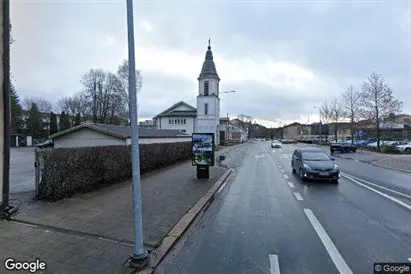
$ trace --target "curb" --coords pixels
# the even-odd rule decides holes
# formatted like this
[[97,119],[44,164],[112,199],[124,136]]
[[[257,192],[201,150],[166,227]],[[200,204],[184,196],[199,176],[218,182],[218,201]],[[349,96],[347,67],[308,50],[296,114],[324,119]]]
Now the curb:
[[154,250],[150,254],[150,268],[144,270],[139,272],[132,272],[137,273],[150,274],[154,273],[155,269],[162,261],[176,243],[189,227],[197,216],[201,213],[200,212],[213,201],[216,193],[220,186],[224,183],[231,173],[233,169],[228,169],[217,181],[200,199],[178,222],[163,239],[161,246]]
[[406,170],[395,168],[382,166],[378,165],[378,162],[377,164],[378,161],[372,163],[371,163],[373,166],[386,169],[391,170],[398,171],[406,173],[411,174],[411,170]]

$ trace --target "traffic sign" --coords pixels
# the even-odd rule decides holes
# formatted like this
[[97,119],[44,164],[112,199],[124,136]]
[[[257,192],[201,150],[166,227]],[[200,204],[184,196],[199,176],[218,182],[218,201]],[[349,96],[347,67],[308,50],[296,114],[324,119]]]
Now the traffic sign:
[[364,131],[363,130],[359,130],[358,132],[358,136],[360,136],[361,137],[365,135]]

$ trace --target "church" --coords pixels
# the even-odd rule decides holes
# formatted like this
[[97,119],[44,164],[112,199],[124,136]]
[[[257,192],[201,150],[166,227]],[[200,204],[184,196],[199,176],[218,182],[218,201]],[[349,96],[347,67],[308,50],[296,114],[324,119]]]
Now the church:
[[213,133],[217,144],[231,140],[243,141],[243,135],[239,129],[230,124],[228,117],[220,118],[220,108],[219,85],[220,81],[213,58],[213,54],[211,50],[210,39],[200,74],[197,79],[199,84],[198,89],[197,104],[196,108],[182,101],[175,104],[154,117],[153,118],[155,126],[159,129],[170,129],[179,130],[188,134],[197,133]]

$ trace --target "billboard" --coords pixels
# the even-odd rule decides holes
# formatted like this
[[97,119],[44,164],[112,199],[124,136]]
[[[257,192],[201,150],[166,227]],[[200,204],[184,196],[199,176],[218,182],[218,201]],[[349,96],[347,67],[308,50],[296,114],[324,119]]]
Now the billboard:
[[193,155],[192,164],[196,166],[214,166],[215,157],[214,154],[214,133],[192,133],[192,139]]

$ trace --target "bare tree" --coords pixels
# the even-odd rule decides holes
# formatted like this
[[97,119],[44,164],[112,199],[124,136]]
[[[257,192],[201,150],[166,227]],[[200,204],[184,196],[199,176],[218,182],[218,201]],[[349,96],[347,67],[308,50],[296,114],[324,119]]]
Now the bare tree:
[[338,141],[338,133],[339,123],[341,119],[342,117],[343,119],[343,108],[341,105],[341,104],[338,99],[334,99],[330,104],[330,118],[332,121],[334,125],[333,130],[334,128],[335,140]]
[[[126,96],[125,98],[127,107],[127,111],[128,113],[129,105],[128,87],[129,77],[129,64],[128,60],[123,60],[123,61],[119,66],[117,72],[118,77],[120,80],[126,92]],[[137,94],[138,94],[142,87],[143,83],[143,79],[141,73],[137,68],[136,71],[136,88]]]
[[33,103],[36,104],[37,107],[40,112],[49,114],[51,112],[54,110],[53,105],[51,102],[40,97],[27,97],[23,99],[23,108],[26,110],[30,109]]
[[[58,105],[60,106],[61,110],[68,114],[69,116],[73,117],[77,115],[80,115],[80,121],[81,123],[81,119],[85,119],[86,118],[88,113],[87,102],[84,95],[82,93],[78,93],[71,96],[63,97],[63,98],[59,100]],[[72,124],[74,121],[74,119],[72,119]]]
[[326,125],[326,129],[324,133],[325,135],[326,133],[326,142],[328,142],[329,129],[329,125],[328,125],[331,119],[331,107],[329,102],[327,101],[325,101],[320,107],[321,120],[324,121],[324,125]]
[[344,117],[350,119],[351,141],[353,145],[354,139],[354,135],[358,128],[357,124],[359,120],[360,116],[360,105],[361,93],[351,85],[348,88],[342,95],[342,101],[343,113]]
[[124,110],[127,106],[126,99],[126,92],[122,83],[118,76],[110,72],[92,69],[83,76],[81,82],[84,88],[82,93],[91,117],[94,123],[112,123],[115,117],[119,118],[124,116]]
[[394,98],[392,89],[388,85],[382,75],[375,72],[372,72],[364,82],[362,86],[361,98],[362,112],[365,118],[370,119],[374,124],[376,129],[377,137],[377,147],[380,148],[380,137],[381,133],[380,126],[381,122],[386,118],[389,117],[390,113],[398,113],[402,111],[403,104],[404,103]]

